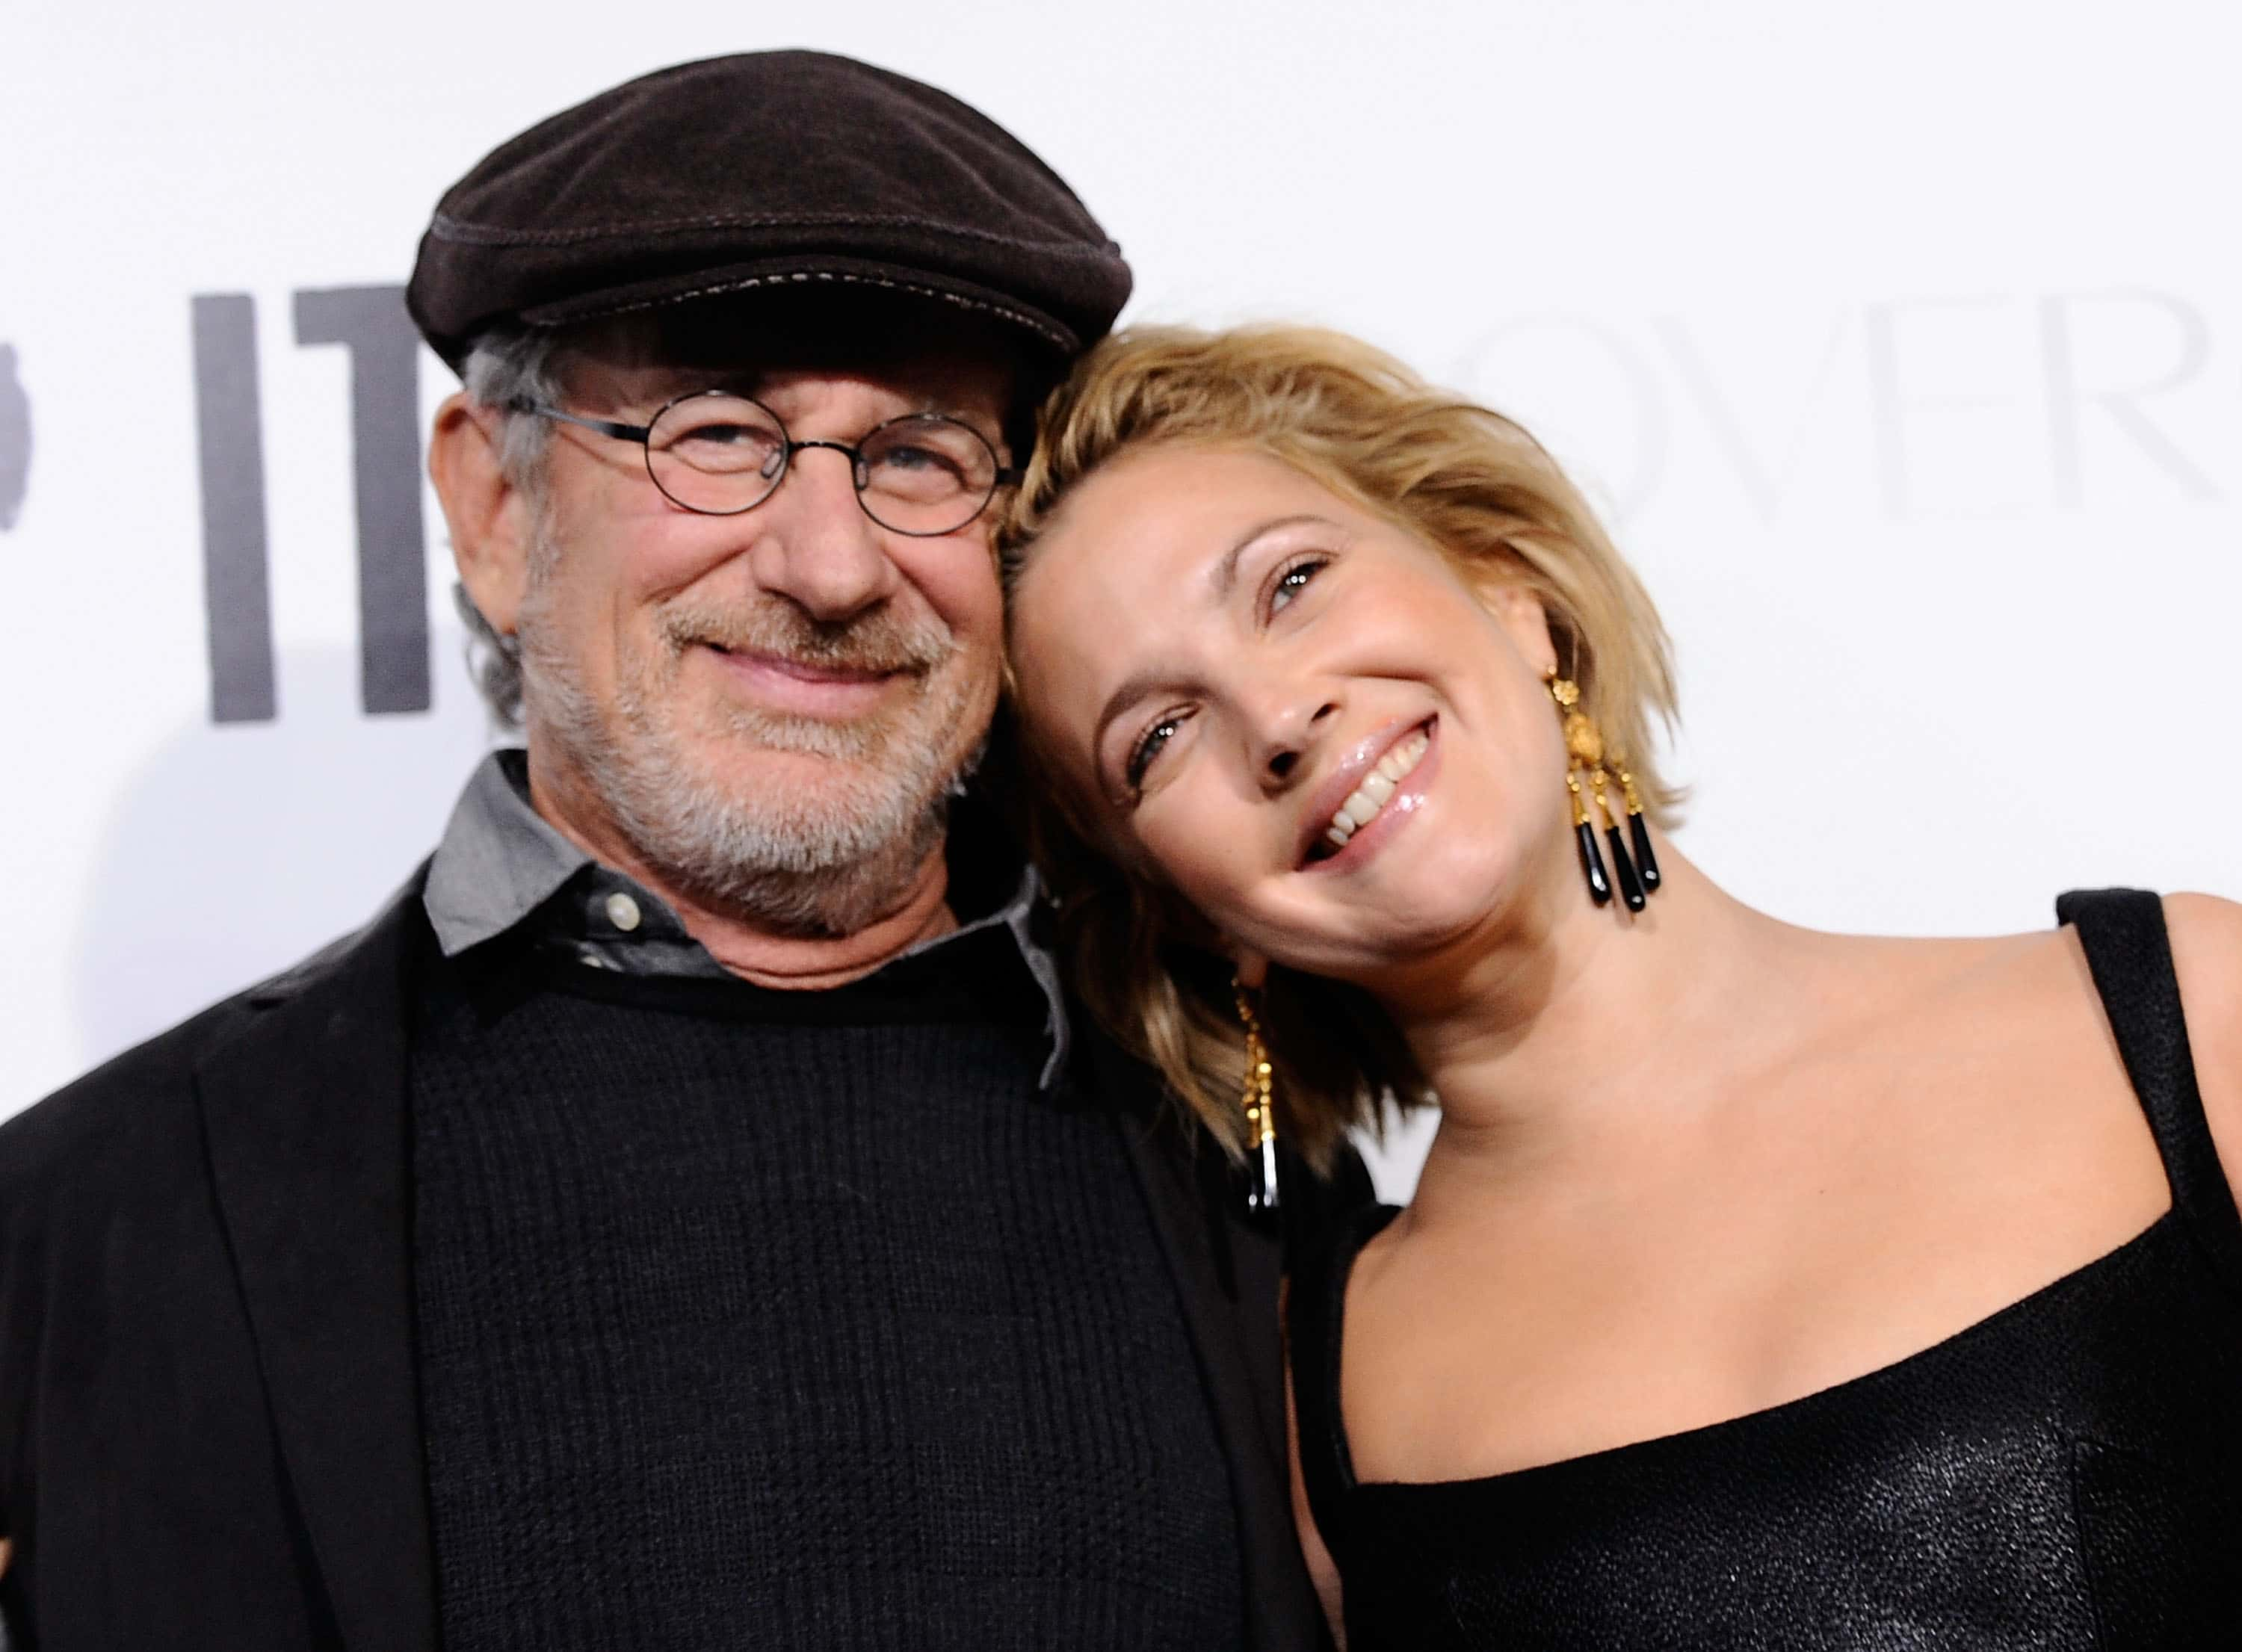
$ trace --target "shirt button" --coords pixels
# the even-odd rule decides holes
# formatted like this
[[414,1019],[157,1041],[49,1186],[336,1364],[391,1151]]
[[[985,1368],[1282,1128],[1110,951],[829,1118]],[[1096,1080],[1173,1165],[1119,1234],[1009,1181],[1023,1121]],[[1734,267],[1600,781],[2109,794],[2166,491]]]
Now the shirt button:
[[616,929],[628,933],[635,930],[641,923],[641,913],[639,906],[628,893],[618,891],[608,895],[605,901],[605,914]]

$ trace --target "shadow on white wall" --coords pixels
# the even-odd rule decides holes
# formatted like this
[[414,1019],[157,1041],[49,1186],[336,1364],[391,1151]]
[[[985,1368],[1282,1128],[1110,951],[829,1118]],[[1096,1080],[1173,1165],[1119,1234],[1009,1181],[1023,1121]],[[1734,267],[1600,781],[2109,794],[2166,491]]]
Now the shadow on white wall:
[[[445,675],[433,712],[372,719],[359,711],[356,652],[283,652],[280,715],[272,723],[188,726],[162,746],[117,796],[97,857],[99,869],[70,955],[73,1015],[86,1067],[272,973],[366,921],[434,845],[457,793],[487,743],[483,708],[456,676]],[[456,657],[457,635],[438,640]]]

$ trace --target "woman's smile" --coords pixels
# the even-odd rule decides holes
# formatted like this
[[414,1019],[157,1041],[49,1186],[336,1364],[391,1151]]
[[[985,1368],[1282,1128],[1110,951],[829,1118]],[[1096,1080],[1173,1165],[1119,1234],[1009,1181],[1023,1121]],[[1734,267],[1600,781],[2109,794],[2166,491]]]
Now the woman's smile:
[[[1438,766],[1436,746],[1437,716],[1406,728],[1381,745],[1367,741],[1364,759],[1346,765],[1318,790],[1307,810],[1310,840],[1299,866],[1307,871],[1346,871],[1361,866],[1421,808]],[[1345,787],[1343,799],[1334,809],[1324,807],[1332,793]]]

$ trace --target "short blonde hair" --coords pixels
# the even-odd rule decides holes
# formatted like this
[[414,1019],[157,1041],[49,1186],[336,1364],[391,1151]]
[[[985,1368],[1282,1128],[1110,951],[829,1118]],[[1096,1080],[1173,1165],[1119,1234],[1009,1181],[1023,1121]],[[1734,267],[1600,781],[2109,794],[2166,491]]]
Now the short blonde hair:
[[[1650,729],[1675,715],[1670,643],[1647,592],[1616,552],[1584,498],[1542,447],[1513,420],[1428,384],[1386,354],[1344,334],[1266,324],[1219,332],[1144,327],[1113,337],[1090,353],[1042,409],[1037,446],[997,532],[1006,585],[1014,585],[1073,488],[1119,455],[1162,444],[1255,451],[1285,460],[1330,491],[1438,548],[1471,584],[1523,585],[1541,601],[1560,662],[1612,747],[1626,753],[1648,814],[1668,825],[1681,795],[1658,772]],[[1059,908],[1061,940],[1076,991],[1123,1045],[1152,1063],[1229,1152],[1243,1152],[1244,1047],[1229,965],[1212,929],[1174,891],[1103,847],[1108,837],[1054,763],[1025,802],[1030,850]],[[1347,1127],[1373,1120],[1386,1096],[1406,1107],[1436,1100],[1399,1034],[1366,992],[1343,984],[1272,966],[1260,1001],[1285,1134],[1313,1165],[1325,1167]],[[1034,720],[1018,719],[1029,754],[1037,756]]]

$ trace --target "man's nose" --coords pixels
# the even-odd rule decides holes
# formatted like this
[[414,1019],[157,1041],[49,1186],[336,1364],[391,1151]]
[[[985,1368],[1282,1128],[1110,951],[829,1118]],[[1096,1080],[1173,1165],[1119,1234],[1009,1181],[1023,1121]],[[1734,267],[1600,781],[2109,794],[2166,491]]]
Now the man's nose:
[[829,622],[849,619],[892,596],[902,575],[888,552],[883,531],[863,512],[854,487],[854,461],[846,453],[820,447],[793,452],[780,487],[749,516],[758,532],[749,562],[760,586],[791,599],[815,619]]

